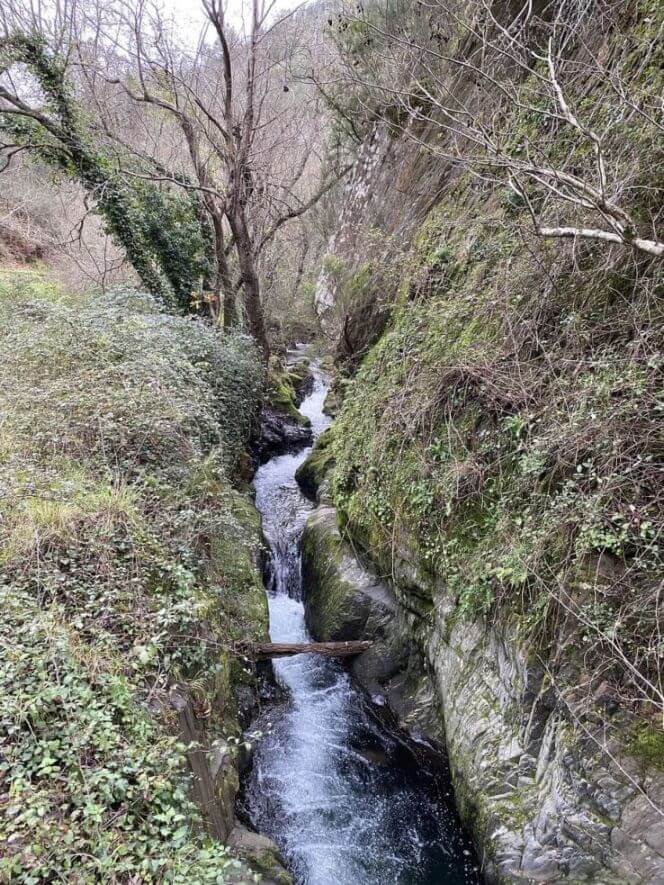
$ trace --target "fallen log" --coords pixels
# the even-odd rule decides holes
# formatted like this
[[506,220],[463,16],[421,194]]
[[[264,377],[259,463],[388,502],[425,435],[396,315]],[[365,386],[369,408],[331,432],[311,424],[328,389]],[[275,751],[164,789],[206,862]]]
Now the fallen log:
[[330,657],[343,657],[357,655],[367,650],[372,645],[372,641],[364,640],[354,641],[318,642],[304,643],[255,643],[249,642],[237,643],[235,647],[236,652],[254,660],[262,660],[272,658],[277,658],[299,654],[318,654]]

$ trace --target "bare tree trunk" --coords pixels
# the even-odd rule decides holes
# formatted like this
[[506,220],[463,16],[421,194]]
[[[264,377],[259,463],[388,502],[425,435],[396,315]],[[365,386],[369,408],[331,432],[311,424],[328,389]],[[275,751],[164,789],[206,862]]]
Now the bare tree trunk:
[[228,214],[229,221],[234,238],[244,293],[245,308],[250,332],[262,350],[264,361],[269,362],[270,350],[266,332],[263,310],[260,295],[260,285],[255,266],[252,244],[243,209],[236,204]]
[[236,305],[235,292],[226,254],[223,226],[223,215],[216,212],[212,215],[215,241],[215,257],[216,265],[215,294],[218,306],[222,302],[223,312],[223,328],[227,331],[239,325]]
[[255,660],[259,660],[289,656],[300,654],[318,654],[329,657],[346,657],[361,654],[369,649],[373,643],[369,640],[357,640],[355,641],[340,641],[297,643],[239,643],[236,648],[237,652]]

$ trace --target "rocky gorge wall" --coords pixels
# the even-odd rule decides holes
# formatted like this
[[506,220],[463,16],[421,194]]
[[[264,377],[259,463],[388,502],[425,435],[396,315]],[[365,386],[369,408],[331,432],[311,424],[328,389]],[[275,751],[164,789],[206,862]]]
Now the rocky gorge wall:
[[[323,638],[376,636],[377,644],[353,669],[373,695],[383,694],[403,723],[447,745],[460,812],[473,831],[490,881],[615,883],[664,881],[664,750],[656,659],[662,562],[659,548],[661,476],[654,466],[661,456],[658,427],[661,397],[661,261],[636,256],[627,248],[537,240],[509,194],[426,148],[432,131],[419,127],[416,140],[379,121],[363,145],[317,293],[323,322],[339,336],[335,392],[337,420],[299,473],[303,488],[317,492],[322,504],[306,529],[303,550],[310,627]],[[644,189],[661,186],[651,160],[661,149],[632,130],[613,130]],[[649,42],[636,19],[618,38],[629,50],[647,57]],[[503,108],[516,139],[535,138],[534,124]]]
[[607,729],[599,717],[585,719],[585,705],[581,702],[582,729],[575,728],[575,712],[557,694],[542,663],[523,640],[517,619],[501,624],[454,618],[455,600],[439,585],[433,617],[413,604],[413,589],[425,596],[432,588],[408,563],[413,559],[404,551],[395,555],[393,575],[383,577],[340,532],[324,484],[317,509],[310,515],[303,540],[303,568],[308,628],[318,640],[374,638],[374,647],[353,661],[352,674],[378,704],[386,704],[401,726],[415,736],[446,747],[459,811],[474,835],[488,882],[658,882],[664,878],[664,854],[661,806],[664,800],[664,775],[624,748],[625,722]]

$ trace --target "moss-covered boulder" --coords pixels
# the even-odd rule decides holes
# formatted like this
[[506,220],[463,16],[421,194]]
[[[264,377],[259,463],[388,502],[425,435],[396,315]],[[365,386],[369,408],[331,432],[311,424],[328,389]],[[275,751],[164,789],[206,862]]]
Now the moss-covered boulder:
[[311,500],[316,501],[324,497],[324,482],[329,470],[334,466],[334,457],[331,445],[333,438],[333,429],[331,426],[319,436],[311,452],[307,458],[297,469],[295,477],[303,493]]
[[298,410],[298,406],[302,400],[306,386],[306,382],[310,375],[309,365],[308,361],[301,361],[290,367],[285,366],[274,357],[270,363],[268,374],[266,405],[275,411],[284,415],[297,424],[308,427],[311,421]]
[[[285,871],[284,862],[274,842],[266,836],[254,832],[238,824],[231,833],[229,839],[229,844],[239,856],[247,862],[252,869],[258,872],[262,885],[292,885],[292,877]],[[240,877],[236,880],[239,885],[247,880]]]
[[378,614],[393,605],[388,590],[382,582],[361,566],[343,542],[337,526],[335,511],[330,507],[318,507],[309,518],[303,535],[302,548],[303,578],[305,595],[305,610],[307,627],[315,638],[323,641],[363,639],[366,621],[372,613]]
[[303,400],[313,388],[314,380],[309,359],[304,358],[287,367],[286,372],[287,381],[294,391],[294,399],[297,406],[299,406]]

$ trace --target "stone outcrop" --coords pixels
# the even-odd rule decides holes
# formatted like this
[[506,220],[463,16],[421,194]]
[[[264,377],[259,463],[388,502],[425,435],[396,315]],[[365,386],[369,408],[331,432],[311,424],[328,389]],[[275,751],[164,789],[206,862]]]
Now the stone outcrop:
[[326,641],[370,638],[374,640],[371,648],[353,660],[351,670],[355,678],[378,705],[387,705],[401,726],[414,734],[439,744],[443,739],[441,721],[430,675],[427,671],[424,657],[412,641],[408,620],[388,584],[358,560],[351,546],[340,537],[334,508],[322,504],[310,515],[304,532],[302,548],[303,578],[307,627],[315,638]]
[[[340,536],[333,507],[324,502],[311,514],[304,535],[302,552],[307,624],[316,639],[374,638],[374,646],[354,661],[351,672],[377,703],[387,705],[403,727],[429,740],[445,743],[461,816],[474,834],[487,881],[536,883],[589,882],[605,885],[664,882],[664,821],[656,806],[664,804],[664,773],[647,772],[619,741],[607,741],[600,721],[586,716],[580,724],[584,739],[572,727],[575,711],[564,707],[554,693],[545,670],[519,638],[517,624],[493,624],[481,619],[472,622],[454,617],[454,603],[441,585],[435,589],[433,608],[427,613],[412,605],[420,578],[405,550],[395,554],[394,574],[386,582],[358,559],[352,546]],[[423,581],[419,595],[424,599],[431,589]]]
[[314,511],[307,522],[302,540],[303,562],[303,578],[307,602],[306,613],[306,624],[313,636],[323,641],[356,639],[363,638],[363,632],[368,619],[385,609],[395,608],[395,604],[386,586],[362,567],[342,541],[336,525],[336,516],[333,508],[322,506]]
[[[260,881],[265,885],[292,885],[292,878],[286,871],[283,860],[274,842],[266,836],[252,831],[238,823],[228,837],[228,845],[236,854],[247,862],[260,876]],[[232,873],[227,882],[245,883],[246,879],[242,874],[238,874],[237,878],[232,878]]]
[[328,428],[316,441],[312,451],[306,459],[298,468],[295,475],[297,481],[303,493],[312,501],[319,500],[326,495],[325,482],[325,476],[333,462],[333,456],[331,451],[332,429]]
[[257,464],[262,464],[277,455],[295,451],[311,444],[313,438],[311,428],[295,421],[290,416],[265,405],[261,412],[259,432],[252,445],[252,454]]
[[600,722],[581,722],[585,739],[571,729],[574,710],[565,710],[556,697],[545,672],[521,644],[514,628],[483,623],[449,622],[445,615],[445,596],[441,592],[432,629],[428,630],[424,645],[444,714],[446,740],[461,816],[472,824],[485,853],[487,871],[496,880],[538,882],[583,881],[611,883],[664,881],[664,819],[654,806],[664,800],[664,776],[644,776],[638,761],[629,757],[619,742],[606,743]]
[[352,547],[340,537],[332,507],[322,506],[311,514],[305,533],[303,556],[308,627],[317,638],[375,638],[375,645],[353,662],[352,673],[377,702],[387,704],[403,726],[428,739],[446,743],[459,811],[475,834],[488,881],[513,882],[598,882],[614,885],[621,883],[664,882],[664,824],[656,805],[664,801],[664,775],[645,775],[638,760],[629,757],[617,741],[597,749],[603,739],[597,724],[587,723],[587,740],[581,742],[555,699],[544,672],[521,645],[514,631],[482,622],[447,621],[444,592],[437,599],[433,621],[407,610],[389,587],[356,559]]

